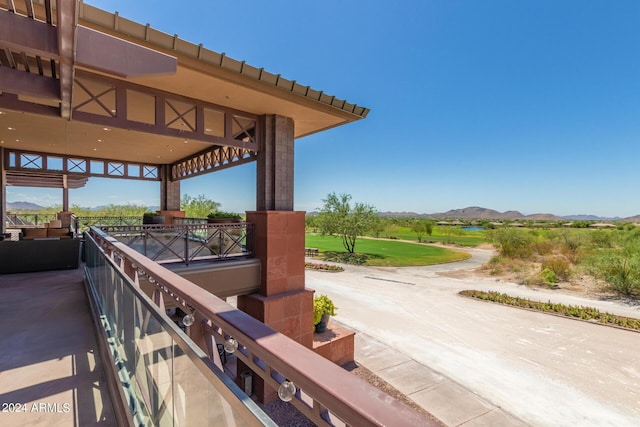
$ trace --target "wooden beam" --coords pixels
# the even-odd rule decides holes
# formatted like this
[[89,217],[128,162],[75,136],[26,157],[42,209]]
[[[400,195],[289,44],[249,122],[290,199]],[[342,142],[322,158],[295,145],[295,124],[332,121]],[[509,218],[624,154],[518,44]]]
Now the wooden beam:
[[9,12],[5,10],[0,10],[0,45],[14,51],[23,52],[35,56],[41,56],[49,58],[57,58],[59,55],[56,29],[45,23],[37,21],[21,15]]
[[76,61],[78,65],[100,71],[124,77],[132,77],[150,75],[156,75],[175,74],[177,70],[177,58],[112,36],[83,26],[77,26],[77,44]]
[[57,80],[52,78],[10,68],[6,67],[0,67],[0,92],[5,92],[20,95],[26,95],[50,100],[59,101],[60,99],[59,85]]
[[75,55],[76,47],[76,29],[78,17],[77,4],[77,0],[57,0],[57,32],[58,48],[60,55],[59,65],[60,69],[60,97],[61,99],[60,112],[61,117],[71,121],[72,109],[72,92],[74,80]]

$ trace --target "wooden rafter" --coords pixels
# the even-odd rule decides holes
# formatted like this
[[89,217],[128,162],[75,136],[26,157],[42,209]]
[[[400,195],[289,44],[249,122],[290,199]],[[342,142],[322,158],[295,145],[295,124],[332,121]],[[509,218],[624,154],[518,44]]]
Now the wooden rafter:
[[60,114],[62,118],[70,120],[72,113],[72,92],[74,81],[74,74],[76,43],[76,30],[78,17],[77,4],[77,0],[57,0],[57,25],[58,47],[60,58],[59,62],[60,100]]

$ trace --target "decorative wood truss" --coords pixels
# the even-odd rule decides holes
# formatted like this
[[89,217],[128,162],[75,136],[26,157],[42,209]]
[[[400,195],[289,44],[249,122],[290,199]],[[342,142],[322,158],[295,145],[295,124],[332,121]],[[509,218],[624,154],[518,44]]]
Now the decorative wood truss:
[[76,91],[77,105],[74,101],[73,115],[74,119],[103,125],[180,138],[211,143],[212,147],[185,158],[170,165],[171,180],[180,180],[256,160],[260,136],[259,116],[139,86],[118,80],[100,77],[86,73],[80,73],[76,79],[77,87],[81,89]]
[[[27,152],[11,149],[7,149],[5,153],[4,166],[7,176],[7,183],[16,186],[78,188],[83,187],[89,177],[118,178],[152,181],[160,181],[160,166],[120,161],[43,153]],[[60,185],[55,184],[60,180]]]

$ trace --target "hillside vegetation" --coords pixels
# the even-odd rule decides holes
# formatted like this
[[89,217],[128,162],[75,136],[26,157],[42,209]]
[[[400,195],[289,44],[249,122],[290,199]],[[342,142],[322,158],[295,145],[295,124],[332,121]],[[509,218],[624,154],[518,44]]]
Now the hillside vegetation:
[[580,275],[588,275],[599,281],[605,290],[629,297],[640,298],[640,229],[631,225],[618,230],[567,230],[563,229],[545,230],[534,230],[503,228],[489,231],[488,237],[499,251],[499,255],[493,258],[485,267],[491,275],[502,275],[507,274],[524,284],[555,287],[559,282],[569,282],[575,279],[580,280]]

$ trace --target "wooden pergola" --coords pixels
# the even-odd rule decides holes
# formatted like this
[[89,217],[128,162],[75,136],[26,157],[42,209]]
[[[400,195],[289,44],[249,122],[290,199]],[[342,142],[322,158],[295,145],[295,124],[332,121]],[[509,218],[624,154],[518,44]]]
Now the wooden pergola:
[[[239,296],[237,307],[309,348],[313,345],[312,322],[313,291],[304,288],[304,212],[293,212],[294,139],[365,118],[369,110],[195,44],[75,0],[47,0],[12,0],[0,3],[0,219],[6,214],[6,189],[7,185],[62,187],[64,211],[68,210],[68,189],[80,187],[93,177],[160,181],[160,209],[169,214],[180,209],[180,183],[182,179],[256,161],[256,211],[247,212],[247,222],[254,224],[254,254],[260,261],[260,292]],[[272,391],[266,383],[255,385],[262,399]]]
[[[5,212],[5,189],[7,185],[56,187],[65,189],[82,187],[90,176],[162,181],[161,205],[164,210],[179,209],[179,180],[258,160],[258,209],[292,209],[292,195],[284,197],[275,193],[288,191],[291,183],[271,182],[274,176],[287,176],[293,161],[292,151],[294,139],[366,117],[368,110],[216,52],[121,17],[76,0],[57,0],[55,9],[51,0],[14,0],[0,4],[0,166],[2,172],[0,214]],[[275,144],[289,144],[287,166],[270,148]]]

